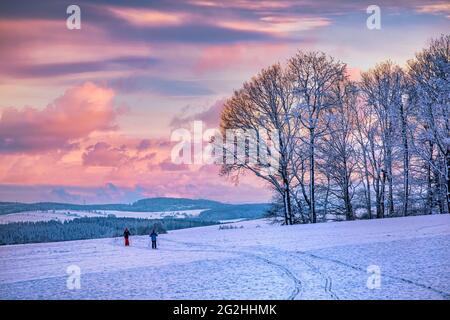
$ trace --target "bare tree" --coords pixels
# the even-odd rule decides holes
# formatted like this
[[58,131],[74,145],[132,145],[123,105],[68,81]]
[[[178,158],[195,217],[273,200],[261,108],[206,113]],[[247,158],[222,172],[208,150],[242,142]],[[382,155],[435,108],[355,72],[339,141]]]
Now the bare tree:
[[356,142],[359,147],[355,146],[356,152],[356,157],[359,159],[358,163],[360,170],[360,175],[363,182],[366,205],[367,218],[372,219],[372,206],[371,187],[374,175],[374,173],[369,168],[371,156],[370,150],[372,144],[370,140],[373,123],[374,123],[372,114],[372,110],[363,103],[358,100],[352,105],[351,104],[354,120],[354,129],[353,133]]
[[387,180],[389,192],[388,195],[388,214],[393,216],[394,212],[393,170],[393,156],[396,127],[396,112],[402,104],[402,96],[404,93],[404,74],[402,70],[391,62],[387,61],[378,65],[367,72],[362,73],[361,89],[364,94],[367,104],[374,109],[379,125],[383,150],[383,158],[382,181],[381,186],[383,199],[384,193],[385,181]]
[[[274,171],[264,169],[260,161],[239,161],[234,155],[236,150],[227,150],[227,155],[236,158],[233,162],[228,160],[222,167],[222,174],[238,173],[244,170],[249,170],[269,183],[280,195],[283,200],[285,224],[293,224],[292,199],[291,185],[294,176],[291,171],[294,154],[294,138],[299,129],[298,118],[293,116],[293,92],[291,83],[280,65],[276,64],[262,71],[249,82],[245,83],[242,89],[235,92],[233,97],[228,100],[225,104],[221,119],[221,129],[223,134],[228,130],[234,130],[235,136],[244,135],[250,130],[257,132],[265,131],[269,137],[278,141],[273,141],[276,146],[275,154],[269,154],[278,162]],[[263,153],[258,152],[259,160]],[[259,142],[261,137],[257,137]],[[246,139],[241,137],[241,141]]]
[[345,76],[346,65],[333,59],[320,52],[309,52],[311,53],[298,52],[288,63],[289,72],[294,85],[300,124],[309,132],[307,137],[299,136],[309,146],[309,195],[311,222],[317,223],[315,188],[316,173],[315,168],[316,162],[315,157],[317,140],[324,131],[326,126],[322,125],[321,117],[324,111],[336,104],[335,96],[333,94],[333,86],[338,82],[344,80]]
[[343,203],[343,211],[347,220],[355,220],[352,202],[354,187],[354,179],[353,175],[356,167],[356,157],[355,150],[356,142],[353,134],[355,123],[355,115],[353,111],[357,100],[357,90],[355,84],[345,81],[335,84],[334,90],[336,103],[333,108],[329,109],[327,113],[328,122],[327,129],[318,148],[318,155],[321,160],[319,163],[323,173],[328,178],[328,182],[332,182],[335,187],[327,189],[338,199]]
[[423,124],[415,126],[417,138],[414,142],[413,146],[416,152],[427,162],[429,167],[428,186],[428,193],[431,194],[431,171],[435,173],[440,213],[450,212],[449,194],[450,184],[449,178],[450,174],[450,115],[449,111],[450,97],[450,35],[443,35],[439,38],[431,41],[430,46],[417,54],[414,59],[408,62],[408,72],[416,93],[415,106],[415,122]]

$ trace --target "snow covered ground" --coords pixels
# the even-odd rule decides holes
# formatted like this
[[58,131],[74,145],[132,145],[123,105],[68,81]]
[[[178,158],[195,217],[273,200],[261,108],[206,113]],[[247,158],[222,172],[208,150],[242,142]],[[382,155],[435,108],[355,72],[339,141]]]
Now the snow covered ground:
[[153,219],[160,219],[165,217],[182,218],[195,217],[199,215],[204,209],[198,210],[165,211],[159,212],[136,212],[122,211],[104,210],[92,212],[88,211],[63,210],[47,211],[31,211],[1,215],[0,216],[0,224],[4,224],[16,222],[28,222],[49,221],[54,220],[63,221],[72,220],[76,218],[87,217],[104,217],[111,214],[117,217]]
[[[262,220],[238,222],[234,224],[240,228],[219,230],[219,225],[173,231],[159,236],[159,250],[150,250],[147,236],[131,237],[131,247],[124,247],[120,238],[6,246],[0,247],[0,299],[7,299],[450,299],[450,215],[434,215],[413,217],[289,226],[274,226]],[[76,265],[81,269],[80,289],[71,290],[67,288],[67,266]],[[369,270],[380,270],[380,278]]]

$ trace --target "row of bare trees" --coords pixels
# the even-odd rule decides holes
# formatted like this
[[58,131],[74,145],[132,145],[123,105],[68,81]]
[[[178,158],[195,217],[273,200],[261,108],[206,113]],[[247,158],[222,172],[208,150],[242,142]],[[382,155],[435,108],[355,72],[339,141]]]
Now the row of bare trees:
[[236,175],[248,171],[265,180],[274,191],[273,215],[282,217],[284,224],[311,223],[328,219],[382,218],[386,216],[440,213],[449,213],[449,170],[450,162],[449,111],[450,34],[431,41],[429,46],[418,54],[403,69],[388,60],[361,74],[361,80],[357,82],[349,80],[346,65],[320,52],[299,52],[284,65],[276,64],[265,69],[246,83],[227,100],[221,116],[221,131],[232,130],[243,137],[235,141],[246,141],[246,132],[264,129],[268,136],[276,132],[276,151],[268,154],[278,161],[275,170],[266,170],[267,163],[251,161],[227,161],[222,166],[222,175]]

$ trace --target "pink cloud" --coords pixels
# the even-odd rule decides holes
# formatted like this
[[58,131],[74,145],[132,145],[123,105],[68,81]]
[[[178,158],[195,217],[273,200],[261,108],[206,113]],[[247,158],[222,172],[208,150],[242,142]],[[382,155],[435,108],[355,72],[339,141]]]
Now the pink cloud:
[[[160,169],[163,171],[185,171],[189,170],[189,165],[185,164],[174,164],[169,157],[158,164],[159,169]],[[153,166],[149,168],[154,168],[154,166]]]
[[126,153],[126,147],[118,148],[113,147],[108,144],[104,142],[99,142],[94,145],[89,146],[82,156],[83,161],[83,165],[88,166],[112,167],[116,167],[122,165],[127,162],[129,158]]
[[139,8],[109,7],[108,10],[115,16],[131,24],[138,26],[176,26],[182,24],[189,16],[185,13],[179,13],[164,11],[160,11],[156,10]]
[[[0,19],[0,71],[4,76],[15,79],[26,80],[33,78],[37,79],[36,84],[41,86],[43,77],[48,84],[60,85],[62,80],[85,79],[90,79],[97,77],[113,76],[124,72],[151,59],[155,59],[151,46],[147,43],[132,42],[128,44],[126,39],[117,39],[110,36],[110,30],[96,24],[84,21],[79,32],[68,32],[63,19]],[[115,70],[120,66],[121,70]],[[29,80],[26,85],[30,85]]]
[[[74,152],[69,156],[65,156],[56,152],[51,152],[44,154],[29,155],[9,154],[0,158],[0,186],[6,184],[32,188],[34,194],[39,191],[41,199],[54,199],[55,194],[50,195],[42,194],[47,186],[52,186],[51,190],[62,188],[67,191],[74,190],[85,190],[74,192],[82,198],[92,202],[97,201],[104,201],[105,197],[93,194],[93,190],[100,189],[105,185],[111,183],[121,190],[133,190],[137,186],[141,187],[140,197],[163,196],[188,197],[197,198],[201,197],[234,202],[252,202],[267,201],[270,197],[270,190],[266,189],[262,183],[251,175],[242,176],[236,185],[236,180],[219,176],[219,165],[175,165],[170,160],[170,146],[162,141],[150,140],[149,148],[144,151],[137,151],[138,142],[132,139],[127,142],[121,139],[115,140],[111,139],[89,145],[84,152]],[[121,194],[110,194],[111,201],[120,201]],[[7,200],[12,198],[3,198],[0,191],[0,199]]]
[[191,0],[190,3],[194,5],[206,7],[236,8],[252,10],[284,9],[288,8],[292,6],[292,1],[285,1],[281,0],[275,1],[261,1],[245,0],[227,1],[223,2],[219,1],[197,0]]
[[205,110],[197,113],[192,114],[188,114],[184,111],[180,113],[172,118],[171,125],[174,128],[189,128],[189,127],[193,121],[202,121],[206,127],[210,128],[210,127],[214,128],[219,126],[220,116],[224,104],[227,99],[218,99],[215,103]]
[[55,100],[42,110],[31,107],[27,107],[20,109],[12,107],[6,108],[2,111],[0,121],[0,152],[37,152],[58,149],[67,149],[79,140],[96,131],[106,131],[116,129],[115,121],[117,113],[113,106],[114,91],[88,82],[67,90],[63,95]]
[[291,16],[281,16],[269,15],[263,17],[258,20],[226,20],[218,22],[218,25],[227,28],[235,30],[262,32],[281,36],[289,34],[289,33],[305,31],[327,26],[331,24],[331,20],[324,17],[313,17]]
[[420,13],[429,14],[439,14],[446,15],[447,18],[450,19],[450,3],[440,2],[438,3],[428,4],[424,5],[420,5],[416,7],[416,11]]
[[142,139],[139,143],[137,147],[137,150],[140,151],[144,151],[149,149],[151,145],[151,143],[150,139]]

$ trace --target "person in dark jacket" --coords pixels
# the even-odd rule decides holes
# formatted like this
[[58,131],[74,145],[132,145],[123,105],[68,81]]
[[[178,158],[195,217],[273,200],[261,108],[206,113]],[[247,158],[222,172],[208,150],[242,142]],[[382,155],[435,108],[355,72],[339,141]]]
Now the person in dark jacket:
[[152,230],[152,234],[151,232],[150,236],[152,244],[152,249],[157,249],[157,240],[156,242],[158,234],[154,231],[156,230]]
[[125,246],[129,246],[129,239],[130,233],[128,229],[129,228],[125,228],[125,230],[123,234],[125,242]]

